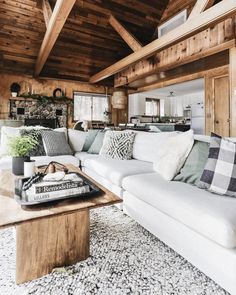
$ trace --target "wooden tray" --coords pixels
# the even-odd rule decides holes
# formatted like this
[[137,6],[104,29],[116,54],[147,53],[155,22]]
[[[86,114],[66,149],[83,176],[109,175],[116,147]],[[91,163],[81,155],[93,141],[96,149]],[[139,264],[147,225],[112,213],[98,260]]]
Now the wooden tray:
[[96,194],[100,192],[100,189],[89,180],[85,177],[78,173],[74,172],[68,172],[70,173],[74,173],[78,175],[79,177],[83,179],[85,185],[89,185],[90,191],[90,192],[75,195],[49,199],[37,201],[29,201],[25,200],[22,196],[22,186],[20,187],[19,183],[21,182],[22,184],[28,180],[30,178],[24,178],[16,179],[15,184],[15,192],[14,199],[22,206],[30,206],[39,205],[45,203],[58,202],[63,201],[67,199],[71,199],[78,198],[82,199],[87,198]]

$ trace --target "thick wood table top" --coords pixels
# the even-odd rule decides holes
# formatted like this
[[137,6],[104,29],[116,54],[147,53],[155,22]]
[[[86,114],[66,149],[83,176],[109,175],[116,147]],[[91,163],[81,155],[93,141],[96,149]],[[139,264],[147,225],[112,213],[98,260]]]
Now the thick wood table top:
[[101,189],[101,193],[93,197],[86,198],[81,200],[76,198],[68,200],[61,201],[57,203],[45,204],[35,206],[27,207],[22,208],[14,199],[14,182],[16,178],[11,172],[10,170],[0,170],[0,228],[12,226],[17,225],[30,220],[33,220],[50,216],[55,215],[95,208],[118,203],[122,202],[122,200],[114,194],[90,178],[85,174],[78,168],[72,165],[67,165],[68,169],[72,172],[77,172],[89,179],[94,184]]

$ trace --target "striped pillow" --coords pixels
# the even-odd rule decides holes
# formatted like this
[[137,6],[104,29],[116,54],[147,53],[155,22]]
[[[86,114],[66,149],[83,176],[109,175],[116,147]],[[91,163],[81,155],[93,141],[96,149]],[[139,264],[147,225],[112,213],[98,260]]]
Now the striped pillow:
[[73,153],[66,139],[65,133],[63,132],[61,132],[45,130],[46,131],[42,131],[42,138],[45,151],[47,156],[51,156],[68,155],[73,155]]

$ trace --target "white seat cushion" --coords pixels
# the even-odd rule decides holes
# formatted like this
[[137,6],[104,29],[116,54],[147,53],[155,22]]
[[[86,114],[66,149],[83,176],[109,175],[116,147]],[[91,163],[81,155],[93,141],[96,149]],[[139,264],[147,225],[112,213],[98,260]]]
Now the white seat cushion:
[[101,157],[97,154],[90,154],[86,152],[76,152],[74,155],[76,158],[80,160],[80,165],[83,166],[84,166],[84,161],[88,158],[96,158]]
[[124,179],[122,184],[124,189],[133,195],[173,218],[184,224],[190,228],[203,235],[207,238],[227,248],[236,248],[236,198],[223,197],[184,183],[175,181],[169,182],[165,181],[161,176],[156,173],[151,174],[147,174],[131,176]]
[[[80,161],[76,157],[69,155],[66,155],[62,156],[57,156],[53,157],[45,156],[36,157],[32,157],[30,158],[36,161],[36,166],[42,165],[46,165],[50,163],[51,161],[55,161],[60,163],[63,164],[71,164],[77,167],[79,167]],[[12,165],[12,161],[11,157],[4,157],[0,159],[0,169],[11,169]]]
[[84,160],[84,167],[89,168],[89,169],[94,171],[95,172],[99,175],[107,179],[116,185],[121,186],[122,181],[124,177],[131,175],[143,173],[148,173],[153,172],[153,167],[152,163],[135,160],[127,160],[107,159],[100,156],[98,157],[90,157]]

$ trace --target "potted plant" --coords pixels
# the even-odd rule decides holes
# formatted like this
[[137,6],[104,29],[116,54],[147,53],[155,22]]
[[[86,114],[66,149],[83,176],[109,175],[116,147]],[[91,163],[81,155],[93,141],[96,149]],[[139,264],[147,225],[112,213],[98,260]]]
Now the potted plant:
[[8,143],[9,149],[9,155],[12,156],[12,170],[13,174],[18,175],[23,175],[24,173],[24,162],[30,160],[30,154],[33,149],[38,145],[38,143],[33,137],[29,136],[17,136],[9,139]]
[[21,88],[19,84],[15,82],[11,84],[10,88],[12,97],[17,97],[18,93],[19,93]]

